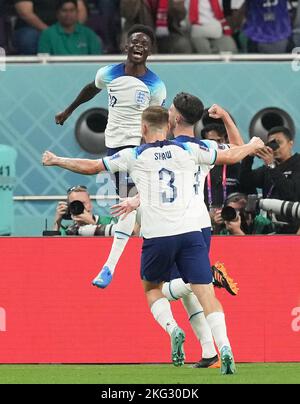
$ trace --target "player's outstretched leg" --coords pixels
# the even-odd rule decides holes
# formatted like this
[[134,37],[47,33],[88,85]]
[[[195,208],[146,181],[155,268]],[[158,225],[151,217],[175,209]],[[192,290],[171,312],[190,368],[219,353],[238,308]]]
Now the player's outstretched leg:
[[109,256],[106,262],[97,277],[93,280],[92,284],[97,287],[103,289],[107,287],[111,283],[115,268],[123,252],[132,233],[133,232],[136,220],[136,211],[132,211],[123,221],[121,217],[115,227],[114,239]]
[[207,321],[212,333],[215,342],[219,350],[221,357],[221,374],[226,375],[235,373],[236,370],[229,340],[227,335],[227,331],[224,312],[222,306],[215,296],[212,285],[206,285],[194,284],[190,286],[200,302],[203,306]]
[[178,326],[173,316],[171,309],[170,302],[164,297],[162,297],[152,302],[148,299],[151,309],[152,314],[155,319],[161,326],[169,335],[171,339],[171,358],[173,363],[175,367],[182,366],[184,363],[185,357],[183,345],[185,340],[185,335],[183,331]]

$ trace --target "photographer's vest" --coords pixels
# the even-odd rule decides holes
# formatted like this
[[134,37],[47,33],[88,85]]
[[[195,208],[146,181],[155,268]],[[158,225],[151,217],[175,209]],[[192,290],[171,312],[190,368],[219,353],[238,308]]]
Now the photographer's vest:
[[13,232],[14,215],[13,196],[13,191],[15,183],[16,168],[15,168],[17,153],[14,149],[8,146],[4,145],[0,145],[0,236],[4,236],[11,235]]

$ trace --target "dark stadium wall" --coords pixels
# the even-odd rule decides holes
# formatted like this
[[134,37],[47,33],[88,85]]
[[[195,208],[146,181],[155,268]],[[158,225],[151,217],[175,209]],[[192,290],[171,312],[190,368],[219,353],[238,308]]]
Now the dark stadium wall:
[[[74,98],[83,85],[93,80],[100,64],[90,63],[88,64],[59,64],[37,65],[28,64],[8,65],[6,72],[0,73],[0,143],[11,145],[18,150],[16,195],[62,195],[71,185],[84,182],[89,187],[92,194],[97,194],[100,185],[94,177],[84,177],[54,168],[46,170],[40,164],[41,154],[44,150],[49,149],[60,155],[83,157],[98,157],[82,150],[77,142],[74,134],[76,122],[81,114],[88,109],[95,107],[107,108],[107,96],[105,92],[92,101],[80,107],[63,127],[55,125],[54,115],[65,108]],[[251,120],[257,112],[266,107],[277,107],[287,111],[294,120],[297,132],[300,130],[300,116],[298,111],[300,103],[300,72],[293,71],[291,63],[251,63],[247,62],[231,63],[192,63],[154,63],[149,65],[165,82],[168,90],[167,107],[177,92],[186,91],[193,93],[202,98],[207,107],[216,102],[229,110],[235,119],[245,139],[248,139],[248,131]],[[20,203],[16,203],[17,227],[17,234],[23,235],[26,228],[27,234],[40,235],[45,217],[52,218],[55,209],[53,203]],[[300,144],[296,139],[296,150],[300,151]]]
[[[117,268],[112,284],[104,291],[92,287],[91,281],[98,272],[109,251],[112,240],[107,238],[65,239],[18,238],[14,239],[2,239],[0,245],[1,267],[0,298],[0,363],[170,363],[170,338],[154,320],[147,306],[139,277],[139,268],[141,239],[131,239],[127,248]],[[237,362],[300,362],[300,273],[298,264],[300,259],[299,238],[286,236],[259,236],[254,237],[214,237],[212,245],[212,262],[218,260],[224,262],[233,278],[237,281],[240,289],[238,296],[233,297],[223,290],[217,290],[217,294],[225,308],[228,331]],[[185,348],[188,362],[198,361],[201,356],[199,344],[192,332],[186,315],[180,302],[174,302],[172,306],[177,322],[186,332]],[[281,251],[289,251],[288,257]]]

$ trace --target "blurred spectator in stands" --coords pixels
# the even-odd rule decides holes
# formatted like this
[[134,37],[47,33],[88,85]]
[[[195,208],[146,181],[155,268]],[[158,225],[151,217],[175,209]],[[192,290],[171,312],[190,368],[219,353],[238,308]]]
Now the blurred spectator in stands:
[[209,54],[223,52],[237,52],[237,47],[233,38],[232,37],[232,31],[224,15],[223,3],[222,0],[186,0],[186,5],[189,12],[190,33],[192,45],[195,52],[201,54]]
[[104,49],[106,54],[115,54],[120,53],[121,33],[121,27],[120,4],[120,0],[97,0],[98,4],[99,14],[100,14],[102,27],[101,27],[103,43],[104,43]]
[[94,32],[90,28],[78,23],[78,8],[76,0],[61,0],[58,5],[57,14],[57,23],[43,31],[40,36],[38,51],[40,53],[47,53],[53,55],[98,55],[102,53],[102,50],[100,40]]
[[294,44],[296,47],[300,47],[300,1],[298,1],[298,3],[295,17],[293,27],[294,27],[293,34],[293,40]]
[[[248,157],[243,160],[241,168],[241,174],[240,178],[241,188],[246,194],[252,194],[256,192],[256,188],[262,189],[263,198],[272,198],[287,201],[295,202],[300,201],[300,155],[297,153],[293,154],[294,139],[289,129],[284,127],[275,127],[268,133],[268,141],[276,141],[280,147],[275,151],[270,147],[267,146],[256,155],[263,160],[264,166],[253,170],[252,168],[254,157]],[[295,223],[278,230],[276,232],[290,233],[292,234],[297,232],[299,225]]]
[[0,0],[0,47],[5,48],[6,44],[6,40],[5,25],[5,0]]
[[243,32],[242,29],[245,18],[245,0],[223,0],[224,14],[231,28],[233,33],[233,37],[236,42],[239,52],[246,53],[248,52],[247,45],[247,38]]
[[186,12],[184,0],[121,0],[121,16],[125,18],[124,33],[124,38],[131,26],[137,23],[147,25],[152,27],[156,33],[158,53],[175,53],[183,54],[192,53],[192,50],[189,38],[181,26],[181,22],[186,18]]
[[218,220],[220,224],[218,231],[214,231],[214,234],[225,235],[232,235],[239,236],[243,235],[266,234],[274,234],[274,226],[270,220],[257,212],[253,213],[249,213],[246,211],[247,205],[247,195],[240,193],[235,193],[230,195],[229,195],[225,202],[223,210],[218,211]]
[[245,16],[246,20],[243,30],[248,39],[248,51],[252,53],[264,53],[268,54],[287,53],[292,33],[292,26],[288,8],[288,0],[268,0],[264,1],[260,0],[245,0],[246,7],[245,8],[246,12]]
[[[226,199],[229,194],[237,192],[239,187],[240,163],[229,166],[226,165],[222,166],[216,166],[211,170],[206,179],[204,192],[205,196],[205,202],[211,214],[213,225],[216,221],[215,216],[217,212],[223,205]],[[219,123],[213,124],[214,123],[206,125],[203,130],[202,128],[201,135],[203,139],[213,140],[220,144],[224,144],[228,143],[228,139],[226,129],[224,125]]]
[[[87,187],[78,185],[80,186],[75,186],[69,189],[67,195],[67,202],[62,201],[58,203],[55,218],[53,230],[56,231],[60,231],[62,235],[75,235],[92,236],[96,235],[103,236],[113,236],[113,226],[117,220],[108,216],[98,216],[93,213],[93,206]],[[61,225],[64,219],[73,221],[73,223],[68,226]],[[82,210],[82,213],[76,215],[71,213],[77,210],[78,213]],[[73,202],[73,207],[69,208]]]
[[[38,43],[41,32],[43,31],[56,22],[56,15],[57,5],[59,4],[59,0],[13,0],[18,16],[14,38],[14,42],[16,49],[19,54],[30,55],[35,55],[38,50]],[[78,18],[79,22],[84,23],[87,17],[87,12],[85,4],[83,0],[78,0]]]

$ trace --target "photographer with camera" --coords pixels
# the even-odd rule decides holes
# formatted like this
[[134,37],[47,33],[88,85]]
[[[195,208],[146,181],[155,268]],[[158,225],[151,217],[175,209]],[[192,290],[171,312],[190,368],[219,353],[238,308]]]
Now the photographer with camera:
[[[62,235],[69,236],[83,236],[87,237],[100,236],[108,237],[113,236],[114,238],[109,256],[103,267],[107,269],[105,276],[111,277],[130,237],[137,234],[136,230],[136,210],[127,215],[123,215],[119,220],[113,217],[107,216],[99,216],[93,214],[93,205],[87,187],[79,185],[70,188],[67,192],[67,202],[59,202],[56,210],[55,221],[53,230],[58,232]],[[62,220],[71,220],[74,222],[67,227],[62,225]]]
[[247,208],[248,202],[248,196],[242,193],[236,193],[229,195],[225,202],[223,209],[219,211],[220,221],[224,224],[219,228],[218,235],[233,235],[238,236],[260,234],[274,234],[274,228],[271,221],[267,218],[259,214],[259,211],[249,212]]
[[[85,186],[79,185],[70,188],[67,192],[67,202],[60,201],[57,206],[53,231],[60,231],[62,235],[66,235],[70,236],[74,235],[91,236],[113,236],[113,225],[116,224],[116,219],[108,216],[98,216],[93,214],[93,208],[91,199],[87,189]],[[67,227],[62,225],[62,220],[71,220],[74,222]]]
[[[268,142],[264,148],[255,155],[263,160],[264,166],[254,170],[252,168],[254,156],[246,157],[242,163],[240,180],[241,186],[241,190],[247,194],[252,194],[257,193],[256,187],[262,189],[263,198],[271,198],[286,201],[296,202],[300,200],[300,155],[297,153],[293,154],[294,137],[288,128],[282,127],[274,127],[268,134]],[[299,222],[292,221],[284,226],[281,225],[276,227],[276,232],[284,234],[295,234],[298,230],[299,226]]]

